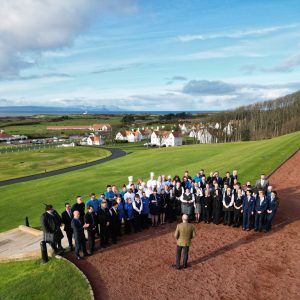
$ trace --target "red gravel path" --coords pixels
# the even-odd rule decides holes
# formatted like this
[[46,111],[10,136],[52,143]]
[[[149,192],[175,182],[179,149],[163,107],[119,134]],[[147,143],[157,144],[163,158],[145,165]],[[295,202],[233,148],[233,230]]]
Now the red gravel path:
[[[245,232],[240,229],[230,228],[222,225],[206,224],[196,224],[197,236],[191,245],[189,261],[192,267],[179,271],[169,268],[175,257],[175,243],[173,235],[176,225],[175,223],[123,238],[122,242],[117,245],[98,252],[84,261],[76,262],[77,266],[86,274],[92,285],[96,299],[179,299],[183,298],[192,299],[300,299],[300,181],[299,177],[300,165],[300,151],[295,155],[270,176],[270,182],[279,193],[280,205],[273,230],[267,234],[263,233]],[[69,258],[73,259],[70,253]]]

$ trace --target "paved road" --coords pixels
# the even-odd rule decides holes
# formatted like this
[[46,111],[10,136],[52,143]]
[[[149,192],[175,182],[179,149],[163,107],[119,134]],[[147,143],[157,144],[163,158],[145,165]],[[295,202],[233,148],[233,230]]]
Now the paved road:
[[83,169],[92,166],[110,161],[121,157],[126,155],[126,152],[120,149],[114,148],[103,148],[110,151],[111,155],[107,157],[101,159],[86,163],[69,167],[61,169],[50,171],[45,173],[41,173],[33,175],[26,176],[12,179],[0,181],[0,186],[4,186],[23,182],[27,182],[33,180],[49,177],[58,175],[77,170]]

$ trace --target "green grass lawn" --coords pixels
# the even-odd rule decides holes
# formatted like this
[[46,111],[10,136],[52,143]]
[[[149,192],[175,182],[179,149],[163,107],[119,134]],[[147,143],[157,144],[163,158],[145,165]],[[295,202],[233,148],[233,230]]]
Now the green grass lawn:
[[34,260],[19,262],[0,263],[0,299],[3,300],[38,300],[43,299],[52,300],[60,300],[71,299],[78,300],[90,299],[89,289],[88,285],[75,268],[64,260],[52,259],[46,264],[41,264],[39,260]]
[[52,203],[60,213],[63,209],[64,201],[74,202],[76,195],[82,195],[85,201],[89,193],[94,192],[98,194],[106,189],[107,184],[117,184],[120,188],[122,183],[127,183],[127,175],[133,175],[135,180],[139,177],[148,180],[150,171],[155,171],[156,175],[163,174],[173,176],[177,174],[181,176],[185,170],[189,170],[192,175],[201,168],[205,169],[206,175],[212,170],[220,170],[222,177],[225,171],[239,169],[239,179],[243,184],[247,180],[254,182],[262,172],[269,174],[274,169],[292,153],[300,147],[300,131],[298,132],[269,140],[220,144],[195,145],[169,148],[151,149],[144,151],[137,151],[119,159],[89,168],[52,177],[8,186],[0,187],[0,231],[8,230],[24,223],[25,216],[28,216],[31,226],[39,226],[39,218],[44,208],[43,203]]
[[70,166],[84,163],[102,158],[111,155],[108,151],[103,149],[92,147],[71,147],[69,148],[53,148],[34,150],[26,150],[18,152],[6,153],[0,153],[0,180],[4,180],[23,176],[35,174],[58,169]]

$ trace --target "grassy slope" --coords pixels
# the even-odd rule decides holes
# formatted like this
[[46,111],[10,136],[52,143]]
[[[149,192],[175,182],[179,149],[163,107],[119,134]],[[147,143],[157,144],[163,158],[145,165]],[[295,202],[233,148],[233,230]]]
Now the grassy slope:
[[47,264],[43,265],[37,260],[18,262],[0,263],[0,299],[3,300],[15,300],[13,299],[31,300],[48,299],[46,300],[81,299],[89,299],[89,291],[87,283],[83,279],[78,272],[75,272],[73,267],[65,261],[56,259],[51,259]]
[[[32,226],[39,226],[39,217],[43,210],[43,203],[52,203],[59,211],[63,209],[63,204],[66,200],[73,202],[77,194],[81,194],[85,200],[90,192],[100,193],[104,191],[107,183],[114,183],[120,185],[127,182],[127,175],[133,175],[135,180],[139,177],[147,179],[150,171],[154,171],[158,174],[173,175],[177,174],[182,175],[185,170],[189,170],[192,175],[202,167],[208,173],[212,170],[219,170],[223,176],[226,170],[239,169],[241,183],[247,180],[254,182],[261,172],[269,173],[300,146],[300,131],[295,133],[273,139],[256,142],[244,142],[223,144],[201,145],[195,145],[171,148],[153,149],[145,151],[138,151],[117,160],[83,170],[30,182],[13,185],[0,188],[0,231],[7,230],[23,223],[25,216],[28,216]],[[13,205],[7,205],[13,200]]]
[[105,150],[97,148],[81,147],[75,147],[73,148],[54,148],[8,153],[0,153],[0,167],[1,171],[0,176],[0,180],[2,180],[34,174],[52,170],[60,169],[62,168],[95,160],[108,156],[110,153]]

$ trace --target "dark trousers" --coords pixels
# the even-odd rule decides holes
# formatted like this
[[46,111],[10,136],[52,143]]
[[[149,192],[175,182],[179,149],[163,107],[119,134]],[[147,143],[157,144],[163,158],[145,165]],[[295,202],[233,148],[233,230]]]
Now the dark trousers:
[[251,212],[245,212],[244,210],[243,215],[243,229],[250,229],[251,225],[251,219],[252,217]]
[[265,229],[265,214],[263,213],[260,214],[256,213],[255,218],[255,230],[260,230]]
[[73,247],[72,240],[73,233],[73,230],[67,230],[66,233],[70,249],[74,248]]
[[211,216],[211,210],[209,206],[205,207],[204,206],[203,219],[205,222],[210,222]]
[[267,214],[266,219],[266,229],[267,231],[271,230],[272,226],[272,222],[275,215],[275,213],[270,213],[272,214]]
[[149,227],[149,221],[148,214],[142,214],[141,217],[142,228],[144,229],[148,229]]
[[95,245],[95,241],[96,229],[91,229],[93,230],[88,230],[88,239],[90,251],[92,254],[94,251]]
[[219,224],[220,222],[221,215],[221,211],[219,207],[214,207],[213,210],[213,223],[215,224]]
[[176,267],[179,268],[180,268],[180,264],[181,258],[182,250],[184,251],[183,262],[183,267],[187,267],[188,259],[189,246],[178,246],[177,244],[176,253]]
[[239,226],[240,226],[242,215],[241,210],[239,209],[234,209],[234,215],[233,224],[238,227]]
[[76,238],[75,236],[75,252],[76,256],[80,256],[80,250],[82,250],[85,256],[86,255],[87,255],[86,245],[85,238],[83,235],[82,237],[78,237]]
[[109,235],[108,226],[100,224],[100,243],[101,247],[103,247],[107,245],[108,243]]
[[132,227],[133,219],[126,219],[125,222],[125,232],[126,234],[130,234],[132,231]]
[[224,211],[224,224],[227,225],[231,225],[232,219],[232,211]]
[[116,243],[117,241],[117,237],[119,233],[119,222],[117,221],[116,223],[112,223],[110,226],[110,232],[112,243]]
[[134,231],[137,232],[141,231],[141,214],[135,213],[134,216],[133,227],[134,225]]

